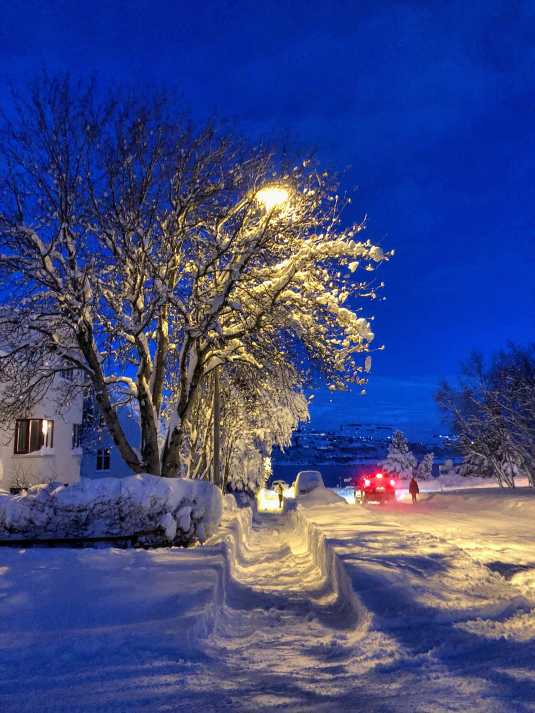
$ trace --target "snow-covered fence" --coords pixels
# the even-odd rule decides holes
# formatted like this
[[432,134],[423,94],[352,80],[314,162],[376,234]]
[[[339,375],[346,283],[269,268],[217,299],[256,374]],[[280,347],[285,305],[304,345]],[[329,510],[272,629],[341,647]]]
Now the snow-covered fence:
[[35,486],[16,496],[0,490],[0,538],[56,538],[131,535],[135,532],[160,528],[167,542],[184,545],[196,539],[202,542],[214,532],[221,520],[222,498],[220,491],[208,482],[188,479],[170,479],[144,474],[121,478],[107,478],[95,480],[84,480],[69,487],[56,483]]

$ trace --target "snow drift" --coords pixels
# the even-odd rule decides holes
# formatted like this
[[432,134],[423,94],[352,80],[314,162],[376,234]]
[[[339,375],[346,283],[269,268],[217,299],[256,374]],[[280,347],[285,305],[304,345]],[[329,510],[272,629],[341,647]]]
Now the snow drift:
[[196,539],[202,542],[216,530],[221,519],[222,497],[219,489],[205,481],[190,479],[168,479],[146,474],[119,478],[110,477],[97,480],[85,480],[68,487],[55,483],[33,486],[21,495],[14,496],[0,490],[0,538],[5,539],[21,537],[49,538],[131,535],[137,532],[160,528],[169,543],[186,544]]
[[347,504],[347,500],[336,493],[334,490],[323,487],[319,487],[306,494],[300,495],[296,497],[296,501],[300,506],[309,507],[321,507],[326,505],[343,503],[345,505]]

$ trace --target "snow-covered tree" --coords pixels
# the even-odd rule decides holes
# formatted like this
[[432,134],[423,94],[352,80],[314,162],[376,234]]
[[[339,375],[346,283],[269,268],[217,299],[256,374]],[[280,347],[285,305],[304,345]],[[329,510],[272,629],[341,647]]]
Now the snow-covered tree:
[[413,472],[417,465],[417,461],[408,448],[407,440],[401,431],[396,430],[388,447],[388,454],[386,460],[378,463],[379,468],[389,475],[402,479],[408,479],[412,477]]
[[[253,145],[215,123],[194,124],[169,97],[157,93],[143,96],[116,88],[104,97],[93,86],[74,85],[69,79],[42,76],[26,94],[17,95],[0,132],[0,343],[0,380],[11,383],[0,409],[0,421],[10,421],[31,410],[63,368],[75,369],[76,377],[65,386],[62,402],[67,406],[75,390],[92,386],[104,423],[130,470],[174,477],[180,470],[194,410],[217,366],[231,370],[239,363],[259,372],[270,362],[286,362],[301,375],[310,368],[333,388],[363,382],[359,354],[366,352],[373,337],[369,321],[359,314],[358,298],[376,296],[370,283],[350,276],[357,269],[371,271],[389,256],[368,241],[355,240],[364,225],[341,226],[341,211],[348,201],[336,194],[336,182],[327,172],[319,172],[308,158],[290,156],[270,142]],[[139,416],[140,443],[130,443],[117,416],[117,407],[132,402]]]
[[463,457],[463,460],[461,464],[455,467],[455,472],[462,477],[492,477],[493,473],[492,469],[489,465],[487,460],[473,453],[469,452]]
[[422,461],[418,464],[417,475],[418,479],[423,480],[429,480],[432,476],[432,468],[434,457],[434,453],[428,453],[424,455],[424,456]]
[[460,436],[461,449],[468,464],[484,464],[481,474],[486,474],[488,468],[496,476],[500,485],[515,486],[514,477],[521,474],[526,474],[530,483],[535,488],[535,344],[524,348],[509,345],[507,349],[492,356],[488,365],[476,351],[462,367],[462,375],[456,388],[443,381],[434,397],[454,432]]
[[[308,405],[296,374],[291,373],[285,365],[275,369],[273,364],[267,364],[263,370],[250,372],[250,366],[237,364],[232,369],[227,368],[222,371],[219,383],[222,407],[222,429],[220,477],[224,489],[257,491],[264,486],[266,478],[265,460],[269,458],[274,447],[283,448],[290,445],[292,433],[300,421],[308,420]],[[183,455],[181,459],[181,476],[211,479],[213,464],[212,442],[213,416],[213,381],[207,380],[193,411],[183,442]]]

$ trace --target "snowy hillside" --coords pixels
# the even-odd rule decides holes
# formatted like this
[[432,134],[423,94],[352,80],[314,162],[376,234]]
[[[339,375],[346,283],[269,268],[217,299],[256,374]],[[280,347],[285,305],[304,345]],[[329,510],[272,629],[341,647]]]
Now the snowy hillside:
[[[272,455],[274,468],[281,465],[304,465],[376,463],[384,459],[391,441],[392,429],[388,427],[369,427],[365,424],[353,423],[342,426],[320,429],[309,424],[303,425],[292,435],[292,445],[283,452],[275,448]],[[409,449],[420,459],[430,451],[435,452],[435,459],[440,462],[455,456],[450,437],[437,435],[422,442],[409,442]]]

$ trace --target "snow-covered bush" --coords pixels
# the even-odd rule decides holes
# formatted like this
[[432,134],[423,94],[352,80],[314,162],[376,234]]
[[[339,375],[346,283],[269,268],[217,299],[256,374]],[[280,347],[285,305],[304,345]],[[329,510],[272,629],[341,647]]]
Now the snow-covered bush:
[[443,465],[439,467],[442,477],[453,478],[458,474],[451,459],[446,459]]
[[267,479],[262,456],[259,451],[255,449],[251,444],[249,451],[246,445],[233,460],[234,468],[230,470],[227,480],[227,486],[229,490],[238,492],[243,491],[255,494],[261,490],[265,485]]
[[390,476],[395,476],[401,479],[409,479],[412,477],[414,468],[418,465],[413,453],[409,451],[406,439],[401,431],[396,430],[393,435],[391,443],[388,447],[388,454],[386,460],[378,463],[379,468]]
[[206,481],[181,479],[169,479],[144,474],[121,478],[106,478],[95,480],[84,480],[69,487],[56,483],[31,487],[21,495],[13,496],[0,490],[0,538],[31,537],[51,538],[117,535],[131,535],[137,532],[160,528],[168,542],[183,545],[197,539],[202,542],[215,531],[220,522],[222,507],[221,491]]
[[486,459],[473,453],[469,453],[463,458],[463,462],[455,468],[455,472],[462,477],[482,477],[484,478],[493,476],[493,472]]
[[424,457],[418,466],[417,478],[421,480],[429,480],[432,476],[432,468],[434,457],[434,453],[427,453]]

